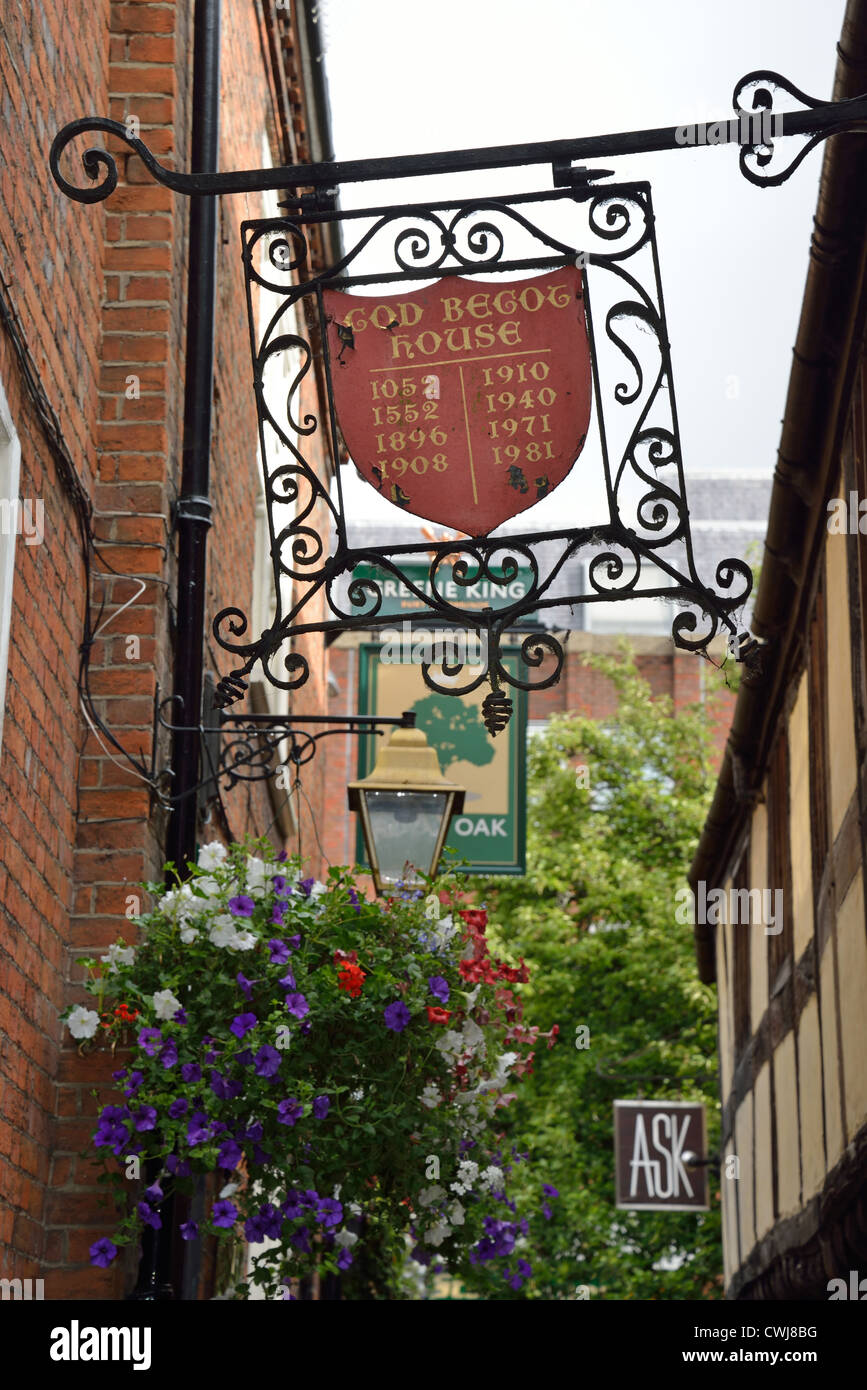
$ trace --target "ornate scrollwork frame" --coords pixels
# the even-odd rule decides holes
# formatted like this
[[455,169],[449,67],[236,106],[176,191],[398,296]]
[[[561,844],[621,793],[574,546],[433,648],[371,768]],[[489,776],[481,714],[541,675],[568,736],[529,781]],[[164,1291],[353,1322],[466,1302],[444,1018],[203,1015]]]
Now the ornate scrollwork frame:
[[[672,637],[681,648],[702,652],[721,630],[737,635],[735,615],[750,594],[751,569],[739,558],[719,563],[710,589],[695,568],[649,183],[639,182],[595,186],[579,180],[574,187],[545,193],[440,204],[418,204],[347,213],[325,211],[243,223],[241,236],[277,610],[269,630],[248,635],[247,617],[237,608],[225,608],[213,619],[214,638],[239,663],[217,692],[223,705],[238,699],[257,661],[268,680],[282,689],[297,689],[309,676],[305,656],[295,648],[281,659],[286,640],[305,634],[379,630],[394,623],[382,600],[385,578],[397,580],[424,605],[426,619],[479,632],[486,660],[465,670],[458,662],[421,666],[426,685],[443,694],[465,694],[489,682],[490,716],[503,707],[502,686],[539,690],[557,683],[563,663],[563,645],[550,630],[522,635],[519,674],[510,673],[500,658],[502,638],[529,616],[549,609],[638,597],[665,598],[684,607],[673,620]],[[352,546],[339,467],[333,495],[304,452],[315,433],[326,430],[332,457],[341,455],[322,290],[549,269],[568,264],[581,266],[593,364],[593,389],[608,512],[594,524],[551,532],[477,536],[462,540],[379,547]],[[360,216],[368,224],[338,262],[315,274],[307,273],[306,225],[331,220],[350,226]],[[470,609],[445,595],[486,581],[507,587],[521,566],[531,574],[525,595],[501,608]],[[524,205],[565,201],[584,216],[581,244],[568,244],[531,220]],[[299,390],[316,352],[321,353],[328,400],[321,419],[301,410]],[[263,382],[270,361],[291,350],[296,362],[279,413]],[[587,591],[564,593],[561,577],[575,557],[587,559]],[[331,551],[310,521],[317,506],[329,517],[337,540]],[[255,300],[259,289],[277,297],[277,306],[258,332]],[[427,585],[420,585],[405,564],[428,556]],[[542,569],[538,545],[556,541],[556,557]],[[275,508],[288,502],[296,508],[290,521],[277,524]],[[309,606],[314,596],[324,596],[325,616],[312,617]],[[377,270],[361,272],[357,263],[377,252]],[[522,240],[524,255],[508,254],[513,238]],[[290,603],[281,601],[288,580],[292,581]],[[372,565],[380,578],[356,572]],[[282,461],[270,465],[276,448]]]

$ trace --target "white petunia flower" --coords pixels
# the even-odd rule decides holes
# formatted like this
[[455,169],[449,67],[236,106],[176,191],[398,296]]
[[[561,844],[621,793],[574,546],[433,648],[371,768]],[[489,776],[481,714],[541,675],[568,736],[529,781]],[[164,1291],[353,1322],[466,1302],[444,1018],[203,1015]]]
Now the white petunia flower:
[[247,856],[247,871],[246,880],[248,893],[255,897],[262,897],[266,890],[266,884],[268,876],[268,867],[261,858]]
[[209,875],[205,875],[195,880],[195,885],[201,895],[202,894],[208,899],[218,898],[221,892],[221,887],[217,880]]
[[200,846],[197,862],[200,867],[206,870],[212,870],[220,866],[228,856],[228,852],[225,846],[217,840],[206,845]]
[[483,1031],[473,1020],[468,1018],[463,1025],[463,1037],[466,1050],[473,1051],[483,1045],[485,1040]]
[[225,1184],[219,1193],[219,1200],[229,1199],[233,1194],[239,1190],[240,1185],[239,1183],[230,1181],[229,1183]]
[[464,1195],[470,1189],[460,1182],[454,1182],[450,1184],[450,1189],[460,1196]]
[[79,1039],[90,1038],[95,1034],[99,1023],[99,1014],[93,1010],[89,1010],[80,1005],[72,1009],[66,1021],[70,1032],[72,1036]]
[[420,1191],[418,1197],[419,1202],[421,1206],[426,1207],[431,1205],[447,1195],[445,1189],[439,1185],[435,1184]]
[[225,947],[230,945],[237,931],[235,919],[227,914],[221,914],[214,919],[209,931],[209,939],[214,946]]
[[253,949],[257,943],[257,938],[255,934],[249,931],[240,930],[234,933],[231,940],[228,943],[229,947],[235,950],[246,951]]
[[448,1209],[448,1217],[452,1224],[456,1226],[464,1224],[465,1216],[465,1210],[459,1201],[454,1201]]
[[195,941],[199,934],[199,930],[185,923],[181,928],[179,933],[180,939],[183,944],[190,944]]
[[335,1236],[335,1243],[344,1248],[349,1249],[358,1241],[358,1236],[344,1227]]
[[481,1180],[485,1191],[490,1192],[502,1192],[504,1189],[504,1176],[502,1170],[493,1165],[489,1165],[481,1174]]
[[181,1006],[181,1003],[169,989],[156,992],[153,996],[153,1004],[157,1018],[161,1020],[170,1020]]
[[477,1178],[479,1173],[478,1164],[471,1160],[464,1159],[459,1163],[457,1176],[459,1181],[470,1187]]
[[421,1103],[428,1108],[433,1109],[442,1101],[443,1097],[440,1091],[433,1083],[429,1083],[424,1087],[420,1097]]
[[450,1231],[449,1223],[442,1217],[425,1232],[425,1239],[426,1243],[438,1247],[448,1235]]
[[134,947],[113,943],[108,948],[107,954],[101,957],[102,963],[107,963],[110,972],[116,971],[119,965],[133,965],[135,958],[135,952]]
[[463,1038],[461,1034],[454,1030],[448,1029],[436,1043],[436,1047],[444,1054],[459,1054],[463,1049]]
[[438,920],[433,929],[433,934],[436,939],[437,943],[441,948],[446,946],[456,934],[457,930],[450,913]]

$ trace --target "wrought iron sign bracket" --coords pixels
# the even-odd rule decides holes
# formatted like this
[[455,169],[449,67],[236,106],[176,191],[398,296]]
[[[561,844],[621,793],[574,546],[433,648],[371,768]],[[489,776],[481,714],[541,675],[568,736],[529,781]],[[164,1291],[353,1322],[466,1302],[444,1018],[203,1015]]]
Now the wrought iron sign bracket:
[[[733,89],[733,118],[571,139],[420,154],[217,173],[184,173],[162,167],[142,140],[132,135],[126,125],[106,118],[88,117],[69,122],[54,138],[48,159],[55,182],[68,197],[86,204],[106,199],[118,185],[115,158],[104,149],[90,148],[81,156],[85,174],[96,183],[85,189],[69,183],[60,170],[60,158],[67,146],[80,135],[98,132],[109,133],[124,141],[142,160],[155,180],[180,194],[213,196],[274,190],[324,189],[330,197],[343,184],[533,165],[551,165],[555,179],[565,164],[588,159],[606,159],[687,148],[703,144],[737,144],[740,148],[740,168],[745,177],[760,187],[776,186],[785,181],[817,144],[835,134],[863,130],[867,124],[867,94],[843,101],[822,101],[812,98],[774,70],[755,70],[742,77]],[[803,136],[805,141],[790,163],[774,166],[776,141]],[[802,105],[790,111],[774,109],[778,93]]]
[[[754,667],[758,654],[737,620],[753,584],[749,567],[739,558],[719,562],[711,589],[696,573],[650,185],[646,181],[608,182],[613,172],[581,162],[716,144],[737,144],[741,173],[760,188],[782,184],[817,144],[837,133],[867,130],[867,95],[841,102],[817,102],[773,71],[742,77],[733,93],[733,119],[561,141],[223,173],[182,173],[167,169],[120,123],[99,117],[74,121],[55,136],[48,161],[57,184],[71,199],[90,204],[106,199],[118,184],[116,158],[104,149],[87,149],[81,161],[93,187],[76,187],[60,171],[60,158],[73,140],[91,131],[111,134],[137,154],[157,181],[182,195],[205,197],[271,190],[284,191],[285,216],[242,223],[242,250],[276,603],[272,626],[249,636],[247,615],[232,606],[214,617],[213,636],[237,663],[217,687],[218,706],[239,700],[257,663],[270,683],[291,692],[310,674],[296,637],[356,630],[379,633],[393,622],[383,586],[402,584],[438,624],[474,631],[485,653],[478,664],[454,654],[420,666],[428,687],[449,696],[491,686],[482,712],[492,733],[504,726],[511,705],[502,688],[543,689],[558,681],[565,652],[551,631],[528,633],[521,642],[519,675],[499,658],[503,636],[531,614],[637,597],[662,599],[681,608],[671,624],[675,644],[703,654],[717,634],[727,633],[734,658]],[[378,547],[355,545],[338,466],[333,495],[308,456],[312,435],[335,460],[347,435],[346,367],[361,362],[358,306],[379,304],[383,319],[369,324],[363,347],[390,342],[412,385],[398,385],[373,364],[358,370],[389,421],[388,391],[421,398],[470,362],[484,362],[484,348],[432,363],[441,375],[423,377],[425,342],[386,337],[403,326],[392,314],[399,296],[419,316],[425,288],[410,302],[412,282],[448,286],[496,276],[497,300],[512,288],[539,295],[542,271],[569,285],[571,347],[547,346],[548,363],[573,356],[558,401],[576,401],[574,363],[590,344],[586,399],[604,479],[607,515],[578,528],[566,514],[562,530],[496,535],[497,527],[560,485],[588,437],[561,440],[560,454],[541,452],[536,438],[508,444],[518,425],[506,401],[518,358],[539,371],[524,393],[543,411],[557,396],[539,359],[498,347],[472,382],[476,412],[491,411],[480,492],[499,489],[498,507],[483,507],[475,496],[470,409],[462,402],[477,521],[454,500],[468,481],[463,459],[439,450],[444,431],[433,420],[414,444],[379,443],[380,460],[348,448],[359,474],[402,511],[464,529],[458,539]],[[549,166],[554,187],[535,193],[338,210],[337,193],[345,184],[531,165]],[[353,244],[332,264],[313,269],[305,228],[326,224],[359,231]],[[300,387],[315,359],[326,385],[325,410],[314,416],[301,407]],[[244,752],[223,770],[234,780],[256,775],[257,753]],[[559,203],[574,220],[567,235],[539,221]],[[314,514],[327,516],[337,539],[330,551],[313,523]],[[403,404],[397,433],[378,440],[409,439],[409,410]],[[506,603],[467,606],[488,585]],[[258,744],[260,729],[240,715],[239,736]],[[430,561],[423,585],[406,566],[413,557]],[[280,725],[262,736],[273,748],[293,731]],[[273,366],[282,361],[283,397],[275,404]],[[522,567],[532,579],[519,597],[510,588]],[[345,291],[376,286],[376,299]]]

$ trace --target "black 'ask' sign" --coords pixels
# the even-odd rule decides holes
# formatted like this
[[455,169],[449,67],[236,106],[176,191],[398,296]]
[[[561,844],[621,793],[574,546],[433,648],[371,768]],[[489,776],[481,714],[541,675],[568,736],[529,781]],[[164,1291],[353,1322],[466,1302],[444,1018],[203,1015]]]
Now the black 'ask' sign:
[[614,1105],[617,1207],[644,1210],[708,1210],[707,1166],[692,1166],[694,1160],[706,1158],[705,1115],[703,1104],[671,1101],[617,1100]]

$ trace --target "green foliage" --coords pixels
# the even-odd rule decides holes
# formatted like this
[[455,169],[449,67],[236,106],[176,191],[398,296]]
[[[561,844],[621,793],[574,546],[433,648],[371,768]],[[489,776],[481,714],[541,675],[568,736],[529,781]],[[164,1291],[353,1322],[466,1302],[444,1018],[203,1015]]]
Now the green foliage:
[[570,1299],[585,1284],[595,1298],[682,1299],[720,1297],[720,1228],[717,1171],[710,1169],[711,1212],[690,1214],[618,1211],[614,1205],[613,1100],[637,1097],[702,1100],[708,1105],[709,1152],[718,1148],[715,992],[697,979],[691,927],[675,923],[676,897],[705,817],[710,783],[710,718],[700,705],[673,716],[670,699],[653,698],[626,650],[620,660],[595,656],[585,663],[610,678],[620,699],[616,719],[605,723],[577,715],[559,716],[531,743],[528,756],[528,875],[520,879],[476,883],[493,923],[489,935],[511,954],[525,957],[531,972],[524,1005],[542,1030],[559,1023],[557,1046],[536,1055],[534,1071],[507,1112],[507,1140],[516,1139],[561,1193],[548,1222],[544,1257],[536,1262],[533,1296]]

